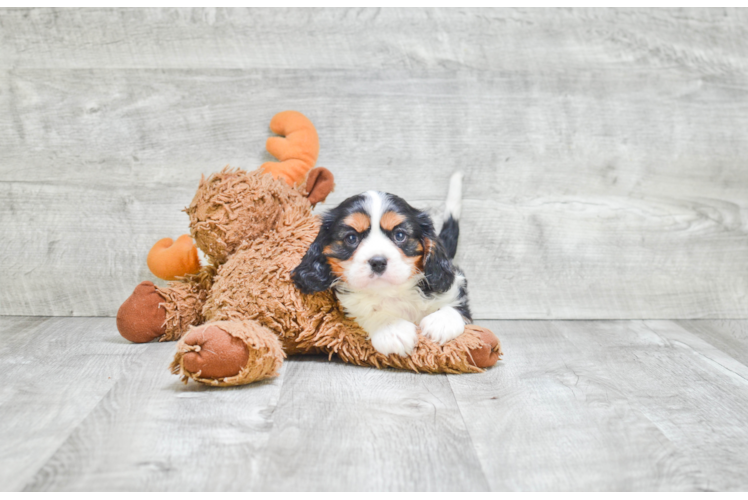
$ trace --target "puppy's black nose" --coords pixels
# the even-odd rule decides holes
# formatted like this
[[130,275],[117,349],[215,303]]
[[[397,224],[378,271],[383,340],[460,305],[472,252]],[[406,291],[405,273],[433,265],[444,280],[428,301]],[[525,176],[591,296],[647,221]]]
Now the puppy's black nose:
[[386,269],[387,265],[387,258],[380,256],[372,257],[368,262],[373,272],[380,275],[384,273]]

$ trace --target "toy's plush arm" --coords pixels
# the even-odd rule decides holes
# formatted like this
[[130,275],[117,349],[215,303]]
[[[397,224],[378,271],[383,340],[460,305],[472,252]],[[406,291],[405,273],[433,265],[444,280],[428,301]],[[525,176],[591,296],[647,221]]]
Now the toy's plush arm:
[[271,120],[270,129],[275,133],[285,137],[271,137],[266,140],[266,150],[280,161],[276,162],[266,162],[260,168],[274,177],[283,179],[292,186],[298,186],[302,184],[310,170],[315,166],[319,151],[319,142],[316,130],[312,122],[301,113],[294,111],[285,111],[275,115]]
[[391,367],[419,372],[436,373],[460,373],[481,372],[483,368],[489,367],[495,364],[501,356],[501,346],[499,340],[491,331],[476,325],[467,325],[462,335],[443,345],[419,335],[417,344],[409,356],[403,357],[396,355],[385,356],[375,350],[366,334],[354,320],[344,316],[341,310],[332,310],[321,319],[321,323],[301,333],[297,339],[301,352],[319,349],[323,352],[337,355],[345,362],[365,366],[373,366],[377,368]]

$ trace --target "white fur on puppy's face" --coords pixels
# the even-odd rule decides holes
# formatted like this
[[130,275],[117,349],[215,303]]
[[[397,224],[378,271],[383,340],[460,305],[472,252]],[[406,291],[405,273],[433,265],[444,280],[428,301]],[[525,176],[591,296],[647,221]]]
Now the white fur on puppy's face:
[[[351,259],[340,263],[343,270],[343,279],[351,290],[376,289],[400,286],[408,281],[414,275],[414,263],[407,260],[402,252],[382,230],[380,224],[382,216],[387,210],[387,203],[386,194],[373,191],[365,192],[366,200],[365,208],[371,219],[370,230],[366,237],[362,240]],[[384,257],[387,261],[386,271],[380,275],[374,273],[369,262],[373,257]]]

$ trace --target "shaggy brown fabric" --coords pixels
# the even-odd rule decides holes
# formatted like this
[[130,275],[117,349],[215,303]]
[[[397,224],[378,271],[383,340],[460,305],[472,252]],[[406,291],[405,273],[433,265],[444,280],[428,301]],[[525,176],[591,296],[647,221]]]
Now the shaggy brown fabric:
[[335,354],[346,362],[364,366],[373,366],[378,368],[391,367],[429,373],[463,373],[484,371],[472,361],[472,353],[484,347],[485,344],[478,329],[469,324],[461,336],[443,345],[434,342],[419,335],[417,344],[409,356],[405,357],[394,355],[385,356],[375,350],[358,324],[345,316],[337,301],[333,297],[334,307],[326,316],[323,322],[316,331],[300,335],[298,340],[302,346],[310,344],[323,349],[331,355]]
[[281,182],[270,184],[262,181],[264,175],[249,176],[243,171],[226,168],[219,173],[201,179],[196,195],[189,206],[185,210],[190,218],[191,233],[198,247],[207,255],[211,256],[216,263],[222,263],[246,239],[252,239],[273,228],[277,223],[282,213],[282,207],[276,202],[276,193],[282,189],[292,189],[287,185]]
[[157,292],[156,286],[151,281],[144,281],[138,285],[128,299],[122,304],[117,313],[116,322],[118,330],[123,337],[131,342],[140,343],[149,342],[165,333],[165,322],[166,312],[164,308],[159,307],[162,302],[162,298]]
[[165,331],[161,341],[177,340],[193,325],[201,325],[204,321],[202,310],[208,295],[209,286],[212,280],[206,277],[213,268],[209,267],[202,270],[199,274],[188,277],[186,281],[171,283],[169,287],[158,287],[157,290],[163,301],[162,307],[166,312],[164,325]]

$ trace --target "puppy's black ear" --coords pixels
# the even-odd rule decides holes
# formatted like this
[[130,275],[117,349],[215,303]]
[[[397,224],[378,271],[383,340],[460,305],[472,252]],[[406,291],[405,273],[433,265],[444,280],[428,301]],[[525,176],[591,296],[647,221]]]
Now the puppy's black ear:
[[424,250],[423,263],[423,268],[424,278],[419,285],[421,289],[427,296],[445,292],[449,290],[455,281],[455,270],[451,260],[444,246],[436,234],[430,217],[423,211],[417,216],[422,232],[421,242]]
[[330,288],[334,281],[332,270],[326,258],[323,254],[319,236],[312,244],[299,265],[292,272],[292,279],[295,285],[302,293],[309,294],[326,290]]
[[436,293],[443,293],[449,290],[455,281],[455,271],[453,266],[442,243],[438,239],[432,240],[426,240],[423,269],[425,279],[423,281],[422,290],[428,295]]

